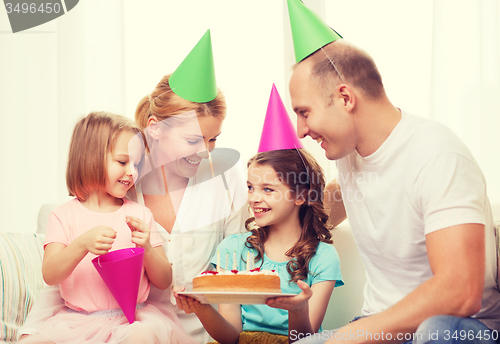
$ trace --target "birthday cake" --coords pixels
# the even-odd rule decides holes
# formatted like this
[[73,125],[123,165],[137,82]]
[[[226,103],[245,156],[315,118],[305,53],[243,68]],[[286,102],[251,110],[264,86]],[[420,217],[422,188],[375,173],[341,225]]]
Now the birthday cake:
[[201,275],[193,279],[193,291],[200,292],[220,292],[224,291],[229,292],[258,292],[281,293],[280,284],[280,278],[277,272],[273,270],[261,270],[257,268],[252,270],[244,271],[231,270],[229,271],[204,271]]

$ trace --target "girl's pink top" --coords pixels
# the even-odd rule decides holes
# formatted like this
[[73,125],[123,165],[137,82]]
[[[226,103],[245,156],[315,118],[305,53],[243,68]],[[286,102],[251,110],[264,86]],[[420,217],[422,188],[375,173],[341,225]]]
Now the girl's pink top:
[[[91,229],[98,226],[108,226],[116,231],[117,235],[112,246],[112,250],[135,247],[131,240],[131,231],[126,222],[126,216],[133,216],[143,220],[150,227],[150,242],[153,247],[161,246],[163,242],[161,236],[157,231],[154,219],[150,210],[144,206],[131,201],[125,200],[123,205],[117,211],[110,213],[96,213],[85,208],[77,199],[73,199],[54,210],[50,215],[44,245],[52,243],[62,243],[67,246],[77,237]],[[67,307],[75,310],[93,312],[93,311],[119,308],[119,306],[96,270],[91,261],[96,255],[88,253],[67,279],[60,284],[60,292]],[[137,302],[145,302],[149,293],[149,282],[143,267]]]

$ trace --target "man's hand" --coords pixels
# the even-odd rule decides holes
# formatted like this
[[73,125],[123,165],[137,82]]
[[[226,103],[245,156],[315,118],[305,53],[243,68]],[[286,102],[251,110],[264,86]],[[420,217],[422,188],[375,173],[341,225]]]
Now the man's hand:
[[336,179],[332,179],[325,187],[324,192],[324,205],[326,213],[329,217],[328,221],[328,225],[335,227],[347,218],[346,213],[343,202],[341,190],[340,186],[337,182]]

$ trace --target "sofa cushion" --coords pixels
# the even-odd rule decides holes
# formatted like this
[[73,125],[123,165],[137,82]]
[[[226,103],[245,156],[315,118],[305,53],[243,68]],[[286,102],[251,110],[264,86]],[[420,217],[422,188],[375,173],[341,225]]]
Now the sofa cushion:
[[55,203],[49,203],[47,204],[43,204],[40,209],[38,214],[37,223],[37,229],[36,233],[39,234],[45,234],[48,223],[49,216],[52,211],[59,206]]
[[30,310],[36,297],[44,285],[41,269],[43,255],[43,251],[42,247],[44,236],[30,233],[0,233],[0,291],[2,292],[0,304],[1,319],[0,320],[0,341],[15,342],[17,338],[17,332],[24,322],[28,313]]

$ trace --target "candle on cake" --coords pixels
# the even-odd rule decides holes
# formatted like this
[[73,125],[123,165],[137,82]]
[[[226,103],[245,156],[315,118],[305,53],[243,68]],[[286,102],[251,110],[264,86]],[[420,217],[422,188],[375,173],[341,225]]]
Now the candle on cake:
[[226,272],[228,270],[229,252],[230,251],[226,250],[225,266],[225,268]]
[[220,263],[220,252],[218,249],[217,254],[217,272],[221,272]]
[[254,268],[254,257],[253,252],[254,251],[250,252],[250,270],[253,270]]
[[236,250],[234,250],[233,257],[233,261],[232,270],[237,270],[236,255]]

